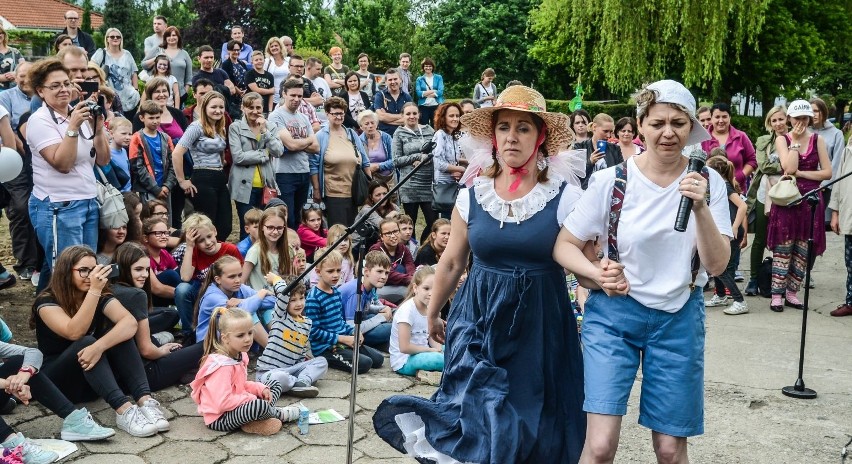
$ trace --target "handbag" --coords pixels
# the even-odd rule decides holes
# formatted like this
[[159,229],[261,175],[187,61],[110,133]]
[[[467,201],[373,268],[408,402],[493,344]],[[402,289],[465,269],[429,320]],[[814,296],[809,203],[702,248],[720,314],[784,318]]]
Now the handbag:
[[367,198],[371,179],[366,173],[363,168],[361,160],[361,156],[352,138],[352,130],[347,128],[347,136],[352,146],[358,163],[353,175],[351,187],[351,195],[352,201],[355,206],[359,206],[364,204]]
[[278,197],[278,192],[275,188],[268,186],[264,186],[262,190],[262,205],[265,206],[273,199]]
[[768,190],[767,195],[772,203],[779,206],[786,206],[802,198],[797,184],[795,176],[789,175],[783,175],[779,181]]
[[432,189],[433,196],[432,205],[433,210],[438,211],[452,211],[455,205],[456,199],[460,189],[460,185],[457,183],[453,183],[449,184],[445,183],[438,184],[433,182]]
[[99,166],[94,167],[100,179],[97,183],[97,196],[96,200],[99,206],[99,223],[102,228],[116,228],[128,224],[129,218],[124,201],[123,194],[110,183]]
[[[456,200],[461,186],[456,182],[451,183],[432,183],[432,195],[433,193],[432,206],[433,210],[443,212],[451,212],[455,205]],[[458,152],[455,139],[453,139],[453,152],[455,156],[455,160],[454,164],[458,166]]]

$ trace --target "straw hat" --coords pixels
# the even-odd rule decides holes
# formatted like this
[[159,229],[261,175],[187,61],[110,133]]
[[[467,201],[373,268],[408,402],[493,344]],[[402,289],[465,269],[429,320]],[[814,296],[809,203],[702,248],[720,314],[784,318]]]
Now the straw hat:
[[479,108],[461,118],[462,125],[466,127],[470,135],[491,140],[493,134],[492,117],[494,112],[500,110],[512,110],[533,113],[544,120],[547,127],[547,135],[543,144],[547,152],[551,156],[569,148],[569,144],[574,138],[574,134],[569,125],[569,117],[565,114],[546,111],[546,102],[543,96],[535,90],[525,86],[516,85],[507,88],[500,94],[492,107]]

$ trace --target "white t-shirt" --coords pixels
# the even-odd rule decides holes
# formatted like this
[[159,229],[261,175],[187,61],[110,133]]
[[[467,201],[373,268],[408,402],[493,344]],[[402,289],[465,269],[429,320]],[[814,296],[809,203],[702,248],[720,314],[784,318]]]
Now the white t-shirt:
[[[245,261],[253,264],[254,266],[249,276],[248,285],[257,291],[262,289],[273,290],[271,286],[266,282],[265,275],[261,272],[260,259],[260,245],[256,241],[248,250],[245,257]],[[272,272],[277,273],[279,266],[279,257],[278,253],[267,253],[267,257],[269,261]]]
[[[327,82],[322,76],[318,76],[311,81],[319,94],[322,96],[324,102],[333,96],[330,87]],[[324,109],[323,105],[315,106],[317,118],[322,121],[327,121],[328,119]]]
[[283,61],[281,66],[275,65],[275,60],[271,58],[267,58],[264,64],[264,70],[270,72],[273,76],[275,93],[273,95],[273,101],[276,107],[280,99],[280,85],[286,79],[289,74],[289,67],[287,58]]
[[[686,174],[686,170],[669,186],[661,187],[650,181],[635,164],[635,157],[627,160],[627,187],[620,217],[617,237],[620,261],[625,267],[625,273],[631,287],[629,295],[647,307],[673,313],[678,311],[686,302],[690,293],[692,258],[697,249],[696,222],[692,214],[685,232],[674,231],[674,225],[681,196],[678,189],[680,182]],[[607,240],[611,195],[615,177],[615,168],[609,168],[592,174],[588,187],[563,224],[578,240],[589,241],[599,237],[606,257],[608,249]],[[711,213],[719,233],[733,238],[725,182],[718,173],[710,168]],[[703,287],[709,279],[702,265],[696,279],[696,286]]]
[[411,333],[410,344],[421,346],[428,347],[428,325],[427,318],[419,313],[412,298],[401,304],[395,312],[393,319],[389,345],[390,361],[392,370],[396,371],[402,368],[408,360],[410,355],[401,352],[399,346],[399,338],[398,325],[401,323],[407,323],[411,328]]
[[[494,179],[485,176],[475,177],[472,188],[476,190],[477,200],[492,217],[506,223],[515,223],[515,216],[505,216],[510,210],[521,214],[521,221],[526,220],[545,206],[546,202],[558,195],[558,189],[563,181],[557,174],[551,173],[547,182],[537,184],[529,193],[517,200],[507,201],[499,197],[494,189]],[[557,207],[557,223],[561,225],[570,212],[581,195],[583,191],[578,187],[567,185],[563,191]],[[461,189],[456,200],[455,207],[464,221],[468,222],[470,207],[470,195],[469,188]]]
[[94,142],[86,138],[92,138],[93,132],[88,122],[81,125],[77,139],[77,156],[70,172],[64,174],[52,167],[41,155],[41,150],[52,145],[59,145],[65,136],[70,122],[57,114],[56,121],[52,118],[48,105],[44,105],[33,113],[28,122],[27,133],[27,141],[32,154],[33,184],[33,194],[37,199],[42,200],[49,196],[51,202],[60,202],[90,199],[96,198],[97,192],[94,173],[95,157],[91,155]]

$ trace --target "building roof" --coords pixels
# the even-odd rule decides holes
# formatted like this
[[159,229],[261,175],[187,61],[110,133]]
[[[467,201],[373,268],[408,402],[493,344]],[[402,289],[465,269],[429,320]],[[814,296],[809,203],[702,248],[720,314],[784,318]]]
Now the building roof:
[[[1,0],[0,5],[0,22],[11,24],[14,28],[59,31],[65,28],[64,15],[67,10],[76,10],[82,18],[83,12],[82,8],[59,0]],[[91,16],[92,29],[99,29],[103,24],[103,16],[92,11]]]

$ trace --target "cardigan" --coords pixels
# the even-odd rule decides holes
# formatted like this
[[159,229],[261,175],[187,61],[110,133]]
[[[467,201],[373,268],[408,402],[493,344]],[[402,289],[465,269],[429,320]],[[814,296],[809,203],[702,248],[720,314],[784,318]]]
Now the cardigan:
[[[320,147],[318,155],[309,157],[310,175],[318,175],[319,178],[320,192],[321,197],[325,198],[324,165],[324,160],[326,152],[328,148],[330,134],[328,125],[322,127],[316,136]],[[361,169],[369,168],[370,162],[363,144],[353,129],[345,128],[349,140],[355,147],[361,159]]]
[[438,74],[433,74],[433,84],[431,88],[428,86],[424,74],[418,77],[415,84],[415,90],[418,100],[417,102],[418,106],[424,105],[427,97],[423,97],[423,92],[430,90],[436,90],[436,96],[434,97],[439,105],[444,102],[444,85],[442,76]]

